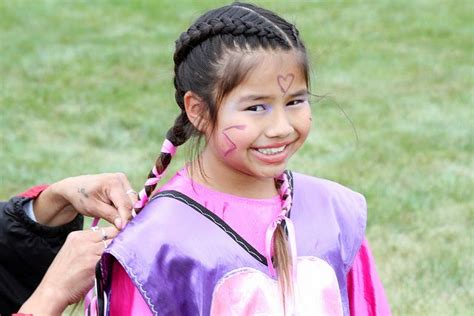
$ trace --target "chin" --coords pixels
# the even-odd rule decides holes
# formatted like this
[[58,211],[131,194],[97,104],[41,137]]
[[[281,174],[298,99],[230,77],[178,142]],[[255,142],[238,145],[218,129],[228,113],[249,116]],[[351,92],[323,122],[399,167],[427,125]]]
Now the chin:
[[269,170],[260,170],[256,175],[263,178],[275,178],[281,175],[286,169],[286,165],[285,165],[281,167],[269,168],[267,169]]

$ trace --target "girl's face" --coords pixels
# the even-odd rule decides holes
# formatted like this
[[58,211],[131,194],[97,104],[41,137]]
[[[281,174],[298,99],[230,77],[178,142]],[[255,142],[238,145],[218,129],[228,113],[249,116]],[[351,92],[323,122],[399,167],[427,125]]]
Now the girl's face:
[[207,164],[221,175],[228,176],[235,174],[241,174],[261,178],[274,178],[284,171],[290,158],[300,147],[304,142],[309,132],[311,124],[311,113],[308,101],[308,89],[303,72],[293,52],[259,52],[254,55],[261,60],[244,81],[228,94],[219,105],[217,123],[212,134],[207,136],[208,144],[204,152],[206,158],[211,158],[212,164]]

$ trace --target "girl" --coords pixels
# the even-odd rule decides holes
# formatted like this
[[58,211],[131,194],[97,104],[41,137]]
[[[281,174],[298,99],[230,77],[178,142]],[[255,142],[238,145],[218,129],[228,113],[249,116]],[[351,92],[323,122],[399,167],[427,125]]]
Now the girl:
[[[98,271],[99,312],[114,315],[261,315],[348,315],[389,314],[388,306],[365,239],[366,205],[363,196],[334,182],[285,171],[288,160],[304,142],[311,127],[311,113],[308,101],[309,71],[307,53],[295,27],[270,11],[245,3],[235,3],[208,12],[199,18],[176,42],[174,83],[176,100],[181,112],[168,132],[160,154],[140,194],[135,209],[138,214],[105,252]],[[177,148],[191,138],[204,141],[204,146],[195,159],[178,172],[168,183],[155,191],[156,185],[168,166]]]

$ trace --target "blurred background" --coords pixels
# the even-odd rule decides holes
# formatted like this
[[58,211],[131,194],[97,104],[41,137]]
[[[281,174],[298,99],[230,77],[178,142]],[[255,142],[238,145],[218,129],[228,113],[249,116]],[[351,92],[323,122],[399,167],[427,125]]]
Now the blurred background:
[[[364,194],[368,201],[369,213],[367,233],[394,315],[473,315],[474,289],[474,234],[473,165],[474,1],[252,1],[280,14],[298,27],[309,51],[312,67],[312,92],[321,97],[312,99],[314,116],[312,133],[305,145],[291,162],[291,169],[342,183]],[[178,112],[174,99],[172,55],[176,38],[204,11],[228,3],[223,1],[63,1],[1,0],[0,8],[0,199],[5,199],[36,184],[53,182],[72,175],[122,171],[128,175],[135,189],[139,190],[158,153],[166,132]],[[169,173],[182,165],[187,156],[181,150]]]

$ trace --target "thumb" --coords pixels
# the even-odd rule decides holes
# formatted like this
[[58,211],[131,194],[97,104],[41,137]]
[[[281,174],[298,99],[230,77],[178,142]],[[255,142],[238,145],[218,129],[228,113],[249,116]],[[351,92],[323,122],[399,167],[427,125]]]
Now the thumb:
[[136,200],[136,194],[128,194],[123,190],[111,190],[109,195],[110,200],[116,208],[116,212],[113,224],[119,229],[122,229],[129,220],[131,218],[132,214],[133,205]]

